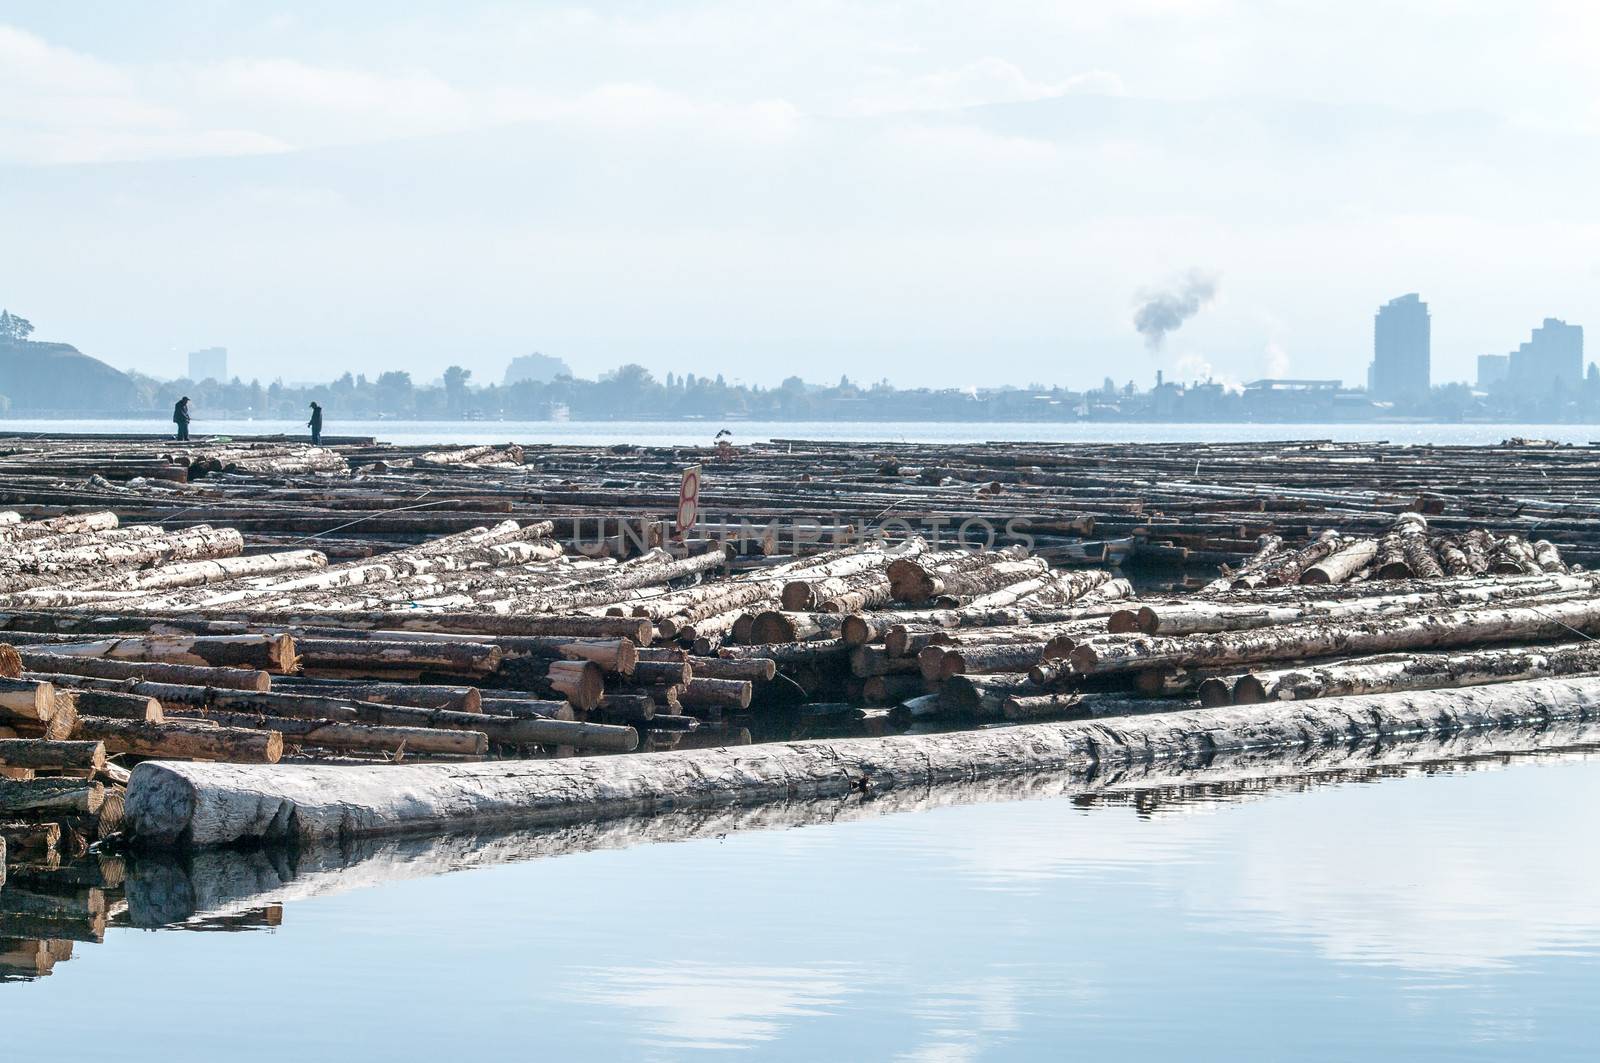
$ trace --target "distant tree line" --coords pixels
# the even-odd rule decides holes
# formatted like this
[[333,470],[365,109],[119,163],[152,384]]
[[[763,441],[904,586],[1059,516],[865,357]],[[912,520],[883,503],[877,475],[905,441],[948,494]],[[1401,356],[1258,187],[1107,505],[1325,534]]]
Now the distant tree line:
[[152,412],[168,410],[181,395],[190,395],[198,417],[243,416],[277,419],[297,419],[312,400],[324,405],[330,424],[339,419],[452,419],[467,418],[537,420],[566,416],[576,420],[672,419],[729,417],[786,420],[954,419],[992,417],[999,419],[1060,419],[1071,393],[1059,388],[1001,389],[980,395],[970,390],[895,389],[884,380],[863,388],[844,376],[834,386],[811,385],[794,375],[775,387],[728,383],[722,375],[669,374],[661,381],[641,365],[628,364],[593,381],[560,376],[551,381],[522,380],[515,383],[472,386],[470,370],[449,366],[438,385],[418,385],[406,371],[388,371],[374,378],[348,372],[329,384],[309,385],[231,381],[162,381],[136,375],[136,408]]
[[[1228,388],[1214,382],[1145,390],[1107,378],[1099,389],[1074,390],[1054,385],[960,389],[896,388],[884,380],[862,386],[843,376],[833,385],[810,384],[793,375],[774,387],[727,382],[722,375],[668,374],[660,381],[645,367],[629,363],[594,380],[574,378],[561,360],[537,354],[516,360],[502,383],[474,386],[470,370],[450,365],[436,384],[417,384],[407,371],[386,371],[373,378],[347,372],[329,383],[312,385],[184,379],[165,381],[129,372],[124,396],[115,372],[63,346],[50,344],[112,376],[119,407],[96,412],[167,415],[180,397],[189,395],[197,420],[243,417],[300,421],[313,400],[325,407],[330,428],[341,420],[397,419],[616,420],[740,419],[786,421],[1038,421],[1099,420],[1193,422],[1418,420],[1566,423],[1600,420],[1600,371],[1592,363],[1584,380],[1539,391],[1481,391],[1460,383],[1435,386],[1424,399],[1387,406],[1375,405],[1364,392],[1344,388],[1299,395]],[[0,309],[0,353],[28,360],[34,325],[22,317]],[[2,394],[0,414],[19,404]],[[541,377],[521,379],[522,372],[539,372]]]

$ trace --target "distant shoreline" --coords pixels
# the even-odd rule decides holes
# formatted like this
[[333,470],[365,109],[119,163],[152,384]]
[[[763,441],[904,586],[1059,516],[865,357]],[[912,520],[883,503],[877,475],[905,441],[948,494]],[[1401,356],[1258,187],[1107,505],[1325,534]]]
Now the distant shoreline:
[[[1600,438],[1600,427],[1584,424],[1373,422],[1317,423],[965,421],[747,421],[727,420],[547,421],[418,421],[342,419],[334,409],[325,423],[326,438],[368,437],[387,443],[440,446],[489,444],[688,447],[710,447],[719,431],[727,428],[735,445],[784,440],[981,444],[985,442],[1072,444],[1193,442],[1388,441],[1399,445],[1488,446],[1515,437],[1545,439],[1580,447]],[[172,438],[173,426],[163,419],[10,419],[0,419],[0,437],[126,435],[144,438]],[[303,421],[212,419],[201,416],[190,427],[196,442],[220,438],[271,437],[310,442]]]

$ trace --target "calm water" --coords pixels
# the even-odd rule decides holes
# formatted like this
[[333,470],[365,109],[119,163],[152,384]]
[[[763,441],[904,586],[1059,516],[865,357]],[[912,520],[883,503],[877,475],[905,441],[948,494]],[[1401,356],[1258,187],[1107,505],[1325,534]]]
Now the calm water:
[[277,896],[286,900],[279,928],[247,934],[114,929],[42,979],[0,986],[7,1059],[196,1061],[762,1058],[787,1060],[1594,1059],[1600,1040],[1600,827],[1600,762],[1590,748],[1384,772],[1365,771],[1005,802],[996,787],[981,802],[879,815],[842,802],[798,828],[724,832],[716,821],[685,831],[692,840],[616,846],[633,839],[626,823],[581,837],[538,836],[432,858],[492,860],[578,849],[460,873],[385,881],[384,859],[271,885],[275,874],[260,855],[191,870],[204,907],[235,913]]
[[[1343,441],[1386,440],[1398,443],[1472,444],[1495,443],[1513,436],[1550,439],[1582,445],[1600,437],[1600,428],[1585,425],[1227,424],[872,422],[688,422],[674,421],[554,422],[342,421],[330,414],[326,431],[333,434],[372,436],[395,443],[519,443],[709,445],[719,428],[730,428],[738,443],[785,439],[939,442],[1008,441],[1091,442],[1249,441],[1317,438]],[[171,433],[171,424],[161,420],[32,420],[0,418],[0,431]],[[208,421],[200,418],[192,426],[196,436],[304,433],[303,421]]]

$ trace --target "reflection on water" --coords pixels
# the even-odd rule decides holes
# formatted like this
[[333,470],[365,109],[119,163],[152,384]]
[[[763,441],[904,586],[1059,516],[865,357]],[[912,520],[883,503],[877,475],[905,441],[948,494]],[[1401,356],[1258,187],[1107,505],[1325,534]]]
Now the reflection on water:
[[669,968],[599,968],[579,973],[577,998],[585,1004],[615,1007],[628,1011],[647,1033],[639,1042],[656,1047],[719,1049],[747,1048],[776,1038],[799,1018],[825,1016],[848,997],[851,983],[862,976],[845,966],[823,968],[714,967],[688,964]]
[[[825,801],[693,812],[535,831],[365,841],[339,849],[207,852],[184,858],[97,857],[54,868],[22,867],[0,893],[0,978],[0,1008],[31,1017],[6,1029],[19,1058],[88,1059],[104,1049],[51,1035],[80,1021],[90,998],[125,1060],[177,1060],[314,1058],[399,1059],[427,1056],[679,1059],[704,1054],[790,1059],[1171,1058],[1592,1058],[1592,1004],[1600,987],[1600,865],[1591,810],[1600,794],[1600,727],[1576,725],[1280,755],[1253,754]],[[182,985],[184,1036],[162,1037],[146,1021]],[[260,1004],[293,989],[294,1021],[261,1022]]]

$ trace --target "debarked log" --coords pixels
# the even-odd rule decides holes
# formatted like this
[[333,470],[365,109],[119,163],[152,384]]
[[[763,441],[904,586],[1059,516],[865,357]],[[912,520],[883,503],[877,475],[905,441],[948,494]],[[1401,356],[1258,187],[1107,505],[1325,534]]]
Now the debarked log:
[[1231,750],[1340,744],[1387,735],[1425,734],[1593,717],[1600,713],[1600,678],[1527,681],[1466,690],[1378,695],[926,735],[643,754],[631,757],[453,765],[346,766],[144,763],[133,769],[125,811],[132,837],[145,846],[175,848],[256,841],[329,839],[471,826],[563,823],[680,808],[741,804],[912,787],[991,776],[1208,755]]

